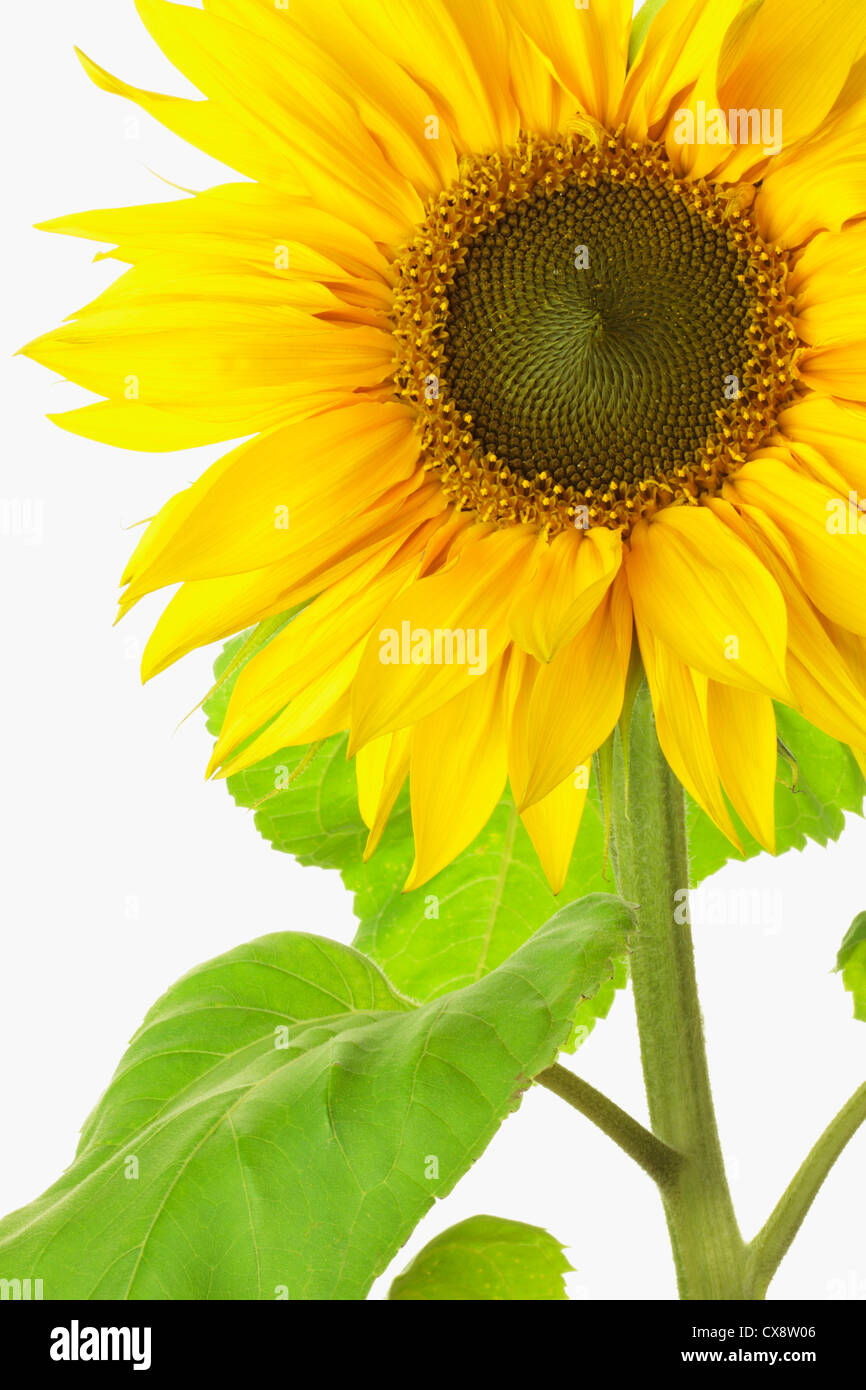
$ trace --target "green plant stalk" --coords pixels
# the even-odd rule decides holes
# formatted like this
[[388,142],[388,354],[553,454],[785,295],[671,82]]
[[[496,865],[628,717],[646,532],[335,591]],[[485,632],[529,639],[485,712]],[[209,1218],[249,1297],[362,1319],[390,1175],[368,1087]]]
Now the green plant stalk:
[[710,1087],[687,909],[689,876],[684,791],[666,762],[658,742],[649,694],[645,683],[638,693],[629,719],[615,740],[612,785],[612,852],[620,894],[639,906],[638,927],[632,942],[631,968],[643,1066],[652,1130],[659,1140],[682,1155],[682,1162],[672,1179],[661,1188],[682,1300],[737,1300],[747,1298],[747,1249],[738,1227],[726,1177]]
[[757,1299],[763,1298],[775,1273],[793,1241],[823,1183],[840,1154],[866,1119],[866,1083],[854,1094],[826,1129],[810,1152],[768,1220],[749,1247],[748,1279],[749,1297]]

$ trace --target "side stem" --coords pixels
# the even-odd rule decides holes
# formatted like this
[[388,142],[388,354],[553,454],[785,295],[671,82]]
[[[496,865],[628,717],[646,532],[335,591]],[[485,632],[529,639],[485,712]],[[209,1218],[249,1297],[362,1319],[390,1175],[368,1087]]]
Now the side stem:
[[746,1299],[746,1247],[738,1227],[727,1182],[711,1094],[688,914],[688,864],[684,794],[659,747],[649,693],[645,683],[637,694],[629,723],[614,747],[611,797],[612,849],[620,896],[639,905],[638,927],[632,947],[631,967],[645,1083],[653,1132],[660,1141],[683,1157],[673,1179],[661,1188],[682,1300]]
[[748,1281],[752,1298],[762,1299],[775,1273],[788,1250],[830,1170],[852,1137],[866,1120],[866,1083],[858,1089],[820,1137],[762,1229],[749,1247]]
[[672,1181],[680,1165],[680,1156],[668,1147],[614,1102],[561,1064],[554,1064],[533,1079],[565,1101],[591,1121],[604,1133],[621,1147],[660,1186],[665,1186]]

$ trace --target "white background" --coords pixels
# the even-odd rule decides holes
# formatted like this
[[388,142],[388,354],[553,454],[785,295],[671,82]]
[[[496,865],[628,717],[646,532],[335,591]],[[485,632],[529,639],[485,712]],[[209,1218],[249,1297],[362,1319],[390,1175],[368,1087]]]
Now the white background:
[[[200,716],[176,725],[208,688],[212,652],[198,653],[142,690],[136,662],[162,601],[144,603],[118,627],[112,627],[117,581],[136,534],[128,529],[202,471],[222,446],[171,456],[127,454],[65,434],[42,418],[85,397],[13,352],[96,294],[114,272],[93,263],[90,243],[34,232],[31,223],[68,211],[157,200],[170,195],[157,176],[194,188],[220,181],[223,172],[130,106],[91,87],[73,55],[73,43],[134,84],[183,94],[190,91],[147,37],[130,0],[45,0],[5,7],[8,56],[3,85],[7,210],[2,369],[4,458],[0,498],[29,505],[42,533],[0,535],[4,613],[2,703],[2,944],[0,948],[0,1210],[9,1211],[41,1193],[70,1161],[80,1126],[148,1006],[179,975],[201,960],[276,928],[312,930],[348,942],[354,932],[350,900],[336,875],[300,867],[269,849],[220,785],[203,782],[210,744]],[[747,1236],[760,1225],[820,1130],[865,1076],[866,1033],[832,969],[840,939],[863,901],[864,824],[854,820],[837,846],[726,869],[702,896],[705,921],[695,930],[711,1067],[735,1200]],[[535,1090],[451,1197],[429,1214],[391,1272],[441,1228],[476,1212],[490,1212],[546,1226],[569,1246],[575,1299],[672,1298],[676,1292],[660,1208],[651,1182],[584,1120],[545,1092]],[[772,1297],[866,1298],[866,1214],[863,1203],[864,1129],[835,1168],[770,1293]],[[645,1118],[631,1000],[624,997],[578,1056],[580,1073]]]

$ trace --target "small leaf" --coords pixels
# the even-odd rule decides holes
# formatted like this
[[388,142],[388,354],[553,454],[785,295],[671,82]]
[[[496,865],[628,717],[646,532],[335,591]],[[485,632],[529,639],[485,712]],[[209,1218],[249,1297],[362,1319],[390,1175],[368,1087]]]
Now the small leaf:
[[645,0],[645,2],[633,19],[629,42],[628,63],[629,69],[633,65],[653,21],[665,4],[667,0]]
[[534,1226],[493,1216],[475,1216],[451,1227],[429,1242],[392,1284],[388,1298],[397,1301],[566,1301],[564,1275],[573,1269],[565,1257],[563,1246],[545,1230]]
[[197,968],[176,984],[152,1009],[84,1129],[76,1161],[44,1196],[0,1222],[0,1275],[42,1279],[47,1299],[339,1300],[362,1299],[436,1198],[444,1196],[482,1152],[536,1074],[552,1063],[569,1032],[576,1006],[611,976],[632,922],[627,907],[607,894],[568,906],[502,965],[468,988],[419,1007],[396,992],[375,965],[353,949],[325,939],[289,933],[263,938]]
[[844,987],[853,995],[855,1019],[866,1022],[866,912],[861,912],[854,920],[843,942],[838,954],[836,968],[842,975]]

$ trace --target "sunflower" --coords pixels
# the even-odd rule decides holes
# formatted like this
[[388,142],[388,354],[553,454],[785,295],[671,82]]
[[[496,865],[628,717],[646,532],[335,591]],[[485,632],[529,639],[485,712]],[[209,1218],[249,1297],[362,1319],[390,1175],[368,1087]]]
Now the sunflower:
[[830,0],[670,0],[633,33],[630,0],[237,0],[204,0],[204,7],[137,0],[147,30],[204,99],[171,97],[133,88],[83,57],[88,75],[239,173],[244,179],[160,205],[86,213],[43,225],[104,243],[129,269],[93,303],[26,351],[101,398],[55,419],[70,431],[129,449],[166,450],[243,440],[151,521],[124,575],[123,612],[148,592],[178,584],[143,656],[147,679],[189,651],[296,608],[300,610],[242,669],[211,767],[226,776],[278,750],[347,731],[372,853],[404,782],[410,786],[416,856],[407,887],[425,882],[475,839],[508,784],[554,890],[562,885],[584,807],[588,763],[617,725],[640,651],[664,754],[682,784],[735,844],[734,816],[772,851],[777,747],[774,700],[858,751],[866,749],[866,70],[866,7]]

